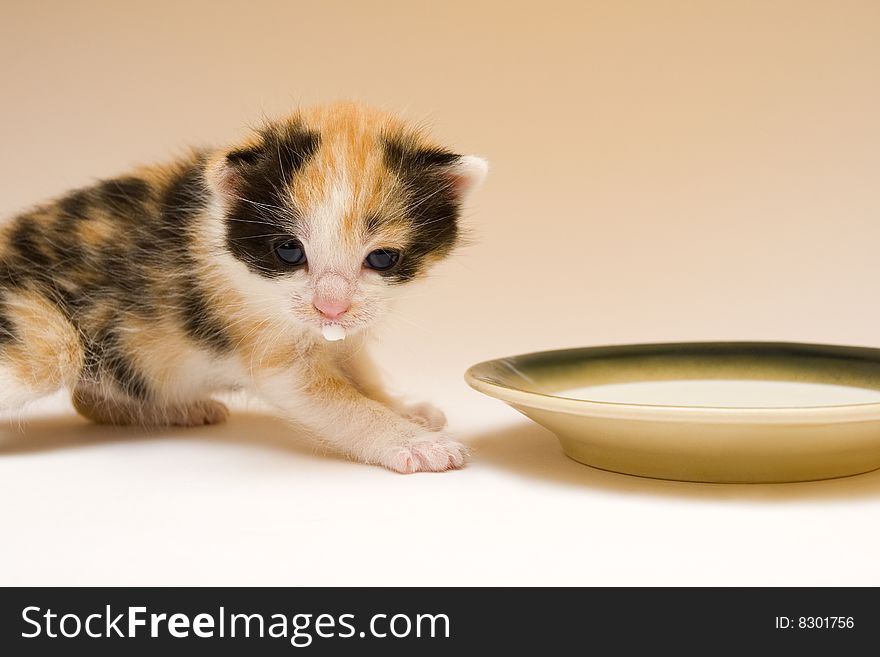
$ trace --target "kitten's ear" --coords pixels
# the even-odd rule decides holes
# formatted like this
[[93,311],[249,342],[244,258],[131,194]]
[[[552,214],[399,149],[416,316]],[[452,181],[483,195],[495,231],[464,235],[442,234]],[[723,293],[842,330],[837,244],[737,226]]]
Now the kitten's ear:
[[256,145],[236,148],[219,154],[211,160],[207,169],[209,182],[219,191],[232,194],[237,193],[240,188],[243,176],[251,169],[260,163],[263,152],[263,145]]
[[229,152],[226,155],[226,160],[229,165],[233,167],[253,166],[259,163],[264,148],[261,146],[255,146],[243,148],[239,148]]
[[447,166],[446,170],[453,189],[461,201],[465,200],[482,185],[488,172],[489,166],[488,161],[483,158],[473,155],[458,156],[457,160]]

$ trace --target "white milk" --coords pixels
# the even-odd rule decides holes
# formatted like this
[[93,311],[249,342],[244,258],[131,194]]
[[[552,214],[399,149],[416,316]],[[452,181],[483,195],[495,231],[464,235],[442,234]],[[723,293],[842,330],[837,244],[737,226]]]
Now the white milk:
[[673,380],[669,381],[647,381],[590,386],[553,393],[557,396],[592,401],[669,406],[719,407],[738,408],[806,407],[880,403],[880,391],[854,387],[827,384],[778,381],[717,380]]

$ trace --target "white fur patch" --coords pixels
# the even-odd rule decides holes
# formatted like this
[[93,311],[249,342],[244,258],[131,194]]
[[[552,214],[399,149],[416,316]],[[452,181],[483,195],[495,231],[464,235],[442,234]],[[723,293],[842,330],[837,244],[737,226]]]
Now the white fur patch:
[[352,255],[344,252],[346,241],[342,233],[343,218],[350,208],[353,200],[353,190],[348,172],[342,169],[334,175],[319,202],[311,207],[303,208],[306,229],[303,241],[309,258],[309,266],[316,278],[325,272],[332,271],[342,274],[350,274]]

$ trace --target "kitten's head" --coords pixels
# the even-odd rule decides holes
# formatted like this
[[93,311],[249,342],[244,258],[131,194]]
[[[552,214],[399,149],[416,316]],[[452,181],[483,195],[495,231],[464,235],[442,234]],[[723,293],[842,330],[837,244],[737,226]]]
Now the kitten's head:
[[465,197],[483,181],[488,165],[481,157],[459,155],[442,148],[392,115],[354,104],[336,104],[299,113],[282,122],[269,124],[250,141],[218,156],[209,167],[209,180],[221,201],[227,250],[247,268],[251,286],[279,302],[279,311],[318,332],[334,323],[352,333],[382,317],[397,289],[424,274],[430,266],[448,255],[459,241],[459,216]]

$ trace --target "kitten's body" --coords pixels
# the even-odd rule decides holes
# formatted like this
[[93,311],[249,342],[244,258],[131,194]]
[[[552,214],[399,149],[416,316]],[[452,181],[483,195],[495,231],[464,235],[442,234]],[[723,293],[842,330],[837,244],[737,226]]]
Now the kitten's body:
[[[70,194],[12,219],[0,227],[0,402],[11,407],[66,386],[79,412],[102,423],[187,426],[222,421],[227,410],[210,395],[227,389],[245,389],[267,400],[284,415],[320,433],[333,447],[358,459],[404,472],[458,468],[463,462],[464,448],[443,433],[444,415],[426,404],[408,408],[385,393],[364,348],[368,330],[387,308],[395,290],[451,251],[458,236],[457,219],[462,200],[486,173],[483,160],[450,154],[391,116],[356,105],[340,104],[308,111],[270,125],[246,143],[230,149],[197,152],[167,166],[148,167]],[[344,342],[327,342],[320,333],[330,324],[348,335]],[[307,262],[295,266],[282,259],[301,247]],[[369,268],[373,252],[383,266],[396,253],[395,263],[385,271]]]

